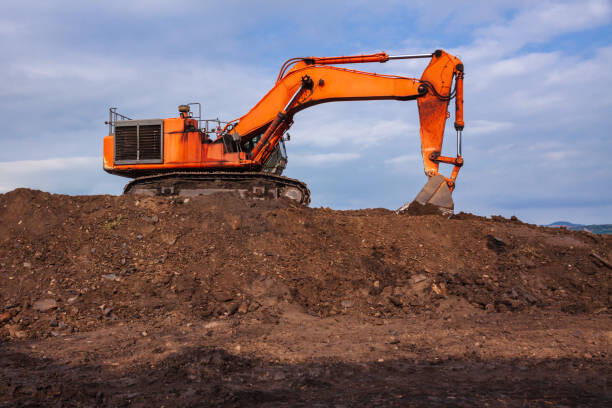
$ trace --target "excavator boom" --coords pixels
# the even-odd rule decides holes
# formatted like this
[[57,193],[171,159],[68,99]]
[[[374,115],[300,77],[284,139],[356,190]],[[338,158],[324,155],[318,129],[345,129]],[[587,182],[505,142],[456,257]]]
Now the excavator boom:
[[[118,174],[134,176],[146,175],[148,185],[155,185],[155,176],[172,171],[201,171],[212,172],[231,171],[257,173],[268,168],[273,157],[277,158],[284,135],[291,126],[296,113],[314,105],[335,101],[380,100],[416,100],[419,108],[421,150],[425,173],[430,180],[415,200],[422,205],[430,204],[453,211],[452,193],[459,170],[463,163],[460,150],[460,134],[463,129],[463,65],[459,59],[441,50],[430,54],[390,56],[385,53],[353,56],[292,58],[282,66],[275,85],[248,113],[216,130],[215,139],[209,138],[210,132],[200,130],[199,121],[192,117],[188,107],[182,109],[180,119],[164,119],[163,144],[163,157],[159,163],[148,163],[137,160],[120,163],[116,159],[116,152],[109,147],[117,148],[118,135],[108,135],[109,141],[105,141],[105,170]],[[431,58],[420,79],[342,68],[335,65],[377,62],[383,63],[393,59]],[[455,157],[443,156],[441,152],[449,101],[455,99],[455,128],[458,134],[458,151]],[[454,165],[448,178],[439,173],[439,163]],[[129,184],[138,186],[140,182],[136,181]],[[136,122],[138,134],[141,125]],[[215,178],[209,174],[204,179]]]

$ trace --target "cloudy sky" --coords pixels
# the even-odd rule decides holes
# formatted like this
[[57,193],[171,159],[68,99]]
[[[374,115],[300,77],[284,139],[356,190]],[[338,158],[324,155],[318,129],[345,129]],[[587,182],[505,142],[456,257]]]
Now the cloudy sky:
[[[104,173],[101,165],[102,137],[108,132],[104,123],[110,105],[132,118],[174,117],[178,104],[200,100],[206,117],[231,119],[246,113],[273,85],[280,65],[289,57],[345,55],[385,51],[391,54],[420,53],[442,48],[462,58],[465,66],[465,98],[464,165],[454,195],[456,209],[484,215],[500,214],[538,223],[566,220],[582,223],[612,223],[612,144],[609,133],[612,126],[612,4],[611,0],[554,1],[357,1],[136,1],[3,1],[0,10],[0,127],[0,193],[22,186],[67,194],[119,194],[126,179]],[[396,208],[414,197],[426,180],[419,157],[418,119],[416,102],[378,101],[322,104],[297,114],[288,145],[289,165],[284,175],[304,180],[312,190],[313,206],[327,206],[338,209],[374,207]],[[419,77],[425,66],[425,61],[398,61],[358,66],[361,70]],[[450,120],[443,154],[454,155],[454,132]]]

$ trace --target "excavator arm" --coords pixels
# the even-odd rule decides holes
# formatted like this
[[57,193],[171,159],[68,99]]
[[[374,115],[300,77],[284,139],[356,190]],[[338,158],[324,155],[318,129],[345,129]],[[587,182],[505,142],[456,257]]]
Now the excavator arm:
[[[251,158],[255,165],[263,165],[293,122],[293,116],[299,111],[314,105],[335,101],[374,100],[417,100],[420,122],[421,151],[426,175],[436,180],[439,188],[439,163],[446,163],[454,166],[451,176],[443,178],[450,193],[454,189],[456,177],[463,163],[460,150],[460,139],[458,139],[458,153],[456,157],[441,156],[441,151],[449,101],[455,97],[455,127],[459,136],[463,128],[463,65],[459,59],[443,51],[439,50],[431,54],[412,56],[389,56],[385,53],[358,56],[323,58],[306,58],[289,60],[282,68],[275,86],[245,115],[237,120],[232,130],[235,139],[244,142],[260,137],[251,152]],[[331,66],[345,63],[385,62],[391,59],[424,58],[432,58],[420,79],[358,71]],[[432,200],[422,200],[424,204]]]

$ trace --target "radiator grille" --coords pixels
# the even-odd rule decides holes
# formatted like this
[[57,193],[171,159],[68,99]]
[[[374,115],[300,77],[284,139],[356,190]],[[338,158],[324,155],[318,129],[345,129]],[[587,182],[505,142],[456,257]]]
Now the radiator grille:
[[115,129],[115,163],[120,164],[147,163],[158,163],[163,161],[163,137],[162,120],[127,120],[117,122]]
[[139,160],[157,160],[161,159],[161,125],[143,125],[138,129],[140,130],[139,139]]
[[138,159],[137,126],[122,126],[120,127],[116,127],[115,132],[115,161],[135,161]]

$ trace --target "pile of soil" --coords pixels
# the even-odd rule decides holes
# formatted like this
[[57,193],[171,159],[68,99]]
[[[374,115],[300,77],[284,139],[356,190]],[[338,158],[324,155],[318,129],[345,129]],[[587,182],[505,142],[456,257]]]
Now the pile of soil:
[[[0,196],[0,344],[10,349],[0,366],[14,367],[0,375],[0,383],[27,360],[24,378],[36,370],[38,378],[56,378],[57,384],[67,381],[45,369],[19,345],[46,344],[109,330],[120,338],[121,328],[136,327],[138,339],[161,329],[203,327],[217,321],[278,326],[292,314],[301,316],[284,335],[298,338],[305,321],[325,322],[331,319],[351,327],[412,321],[414,325],[430,320],[465,322],[493,317],[515,321],[515,316],[546,316],[547,321],[583,316],[604,321],[610,317],[610,284],[612,237],[543,227],[495,216],[488,218],[461,213],[449,218],[437,215],[399,215],[384,209],[346,211],[297,207],[286,201],[268,202],[245,201],[231,195],[185,198],[130,196],[69,196],[19,189]],[[260,354],[256,364],[240,353],[228,358],[225,347],[208,339],[204,350],[202,340],[186,341],[159,370],[149,370],[147,376],[167,377],[171,371],[187,365],[207,366],[210,372],[224,373],[226,361],[232,361],[232,369],[269,365],[269,353]],[[245,405],[248,395],[207,390],[210,403]],[[117,403],[121,402],[99,394],[102,389],[82,395],[82,402]],[[598,364],[609,362],[609,343],[597,343]],[[126,372],[142,371],[143,360],[118,366]],[[135,391],[144,404],[161,402],[142,390]],[[51,395],[36,389],[20,402]],[[335,364],[346,368],[348,358],[339,351]],[[4,381],[12,396],[18,399],[20,389]],[[183,403],[207,400],[197,392]],[[91,364],[84,360],[78,370],[91,370]],[[239,342],[247,345],[256,329]],[[55,358],[66,358],[58,345]],[[238,375],[240,384],[255,381]],[[195,362],[186,363],[192,348]],[[395,360],[406,357],[399,348]],[[128,381],[126,389],[139,388]],[[435,355],[418,354],[425,360]],[[149,350],[145,362],[156,352]],[[288,350],[299,343],[287,343]],[[350,336],[342,341],[352,345]],[[54,389],[60,399],[66,396]],[[227,328],[235,337],[236,329]],[[424,400],[434,406],[436,400]]]
[[279,300],[297,304],[312,315],[324,317],[340,314],[362,314],[387,317],[437,310],[448,306],[469,310],[475,308],[501,312],[534,308],[551,309],[574,313],[606,310],[610,303],[609,268],[601,262],[612,250],[612,237],[541,227],[499,217],[488,219],[462,213],[448,219],[437,216],[401,216],[387,210],[334,211],[329,209],[293,208],[286,202],[250,202],[226,196],[171,199],[127,196],[97,196],[71,197],[21,189],[0,196],[0,263],[3,279],[0,293],[5,321],[7,312],[18,337],[46,337],[56,332],[88,330],[115,320],[132,320],[171,314],[187,319],[273,310]]

